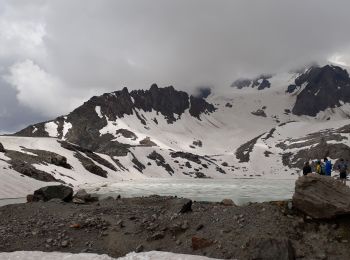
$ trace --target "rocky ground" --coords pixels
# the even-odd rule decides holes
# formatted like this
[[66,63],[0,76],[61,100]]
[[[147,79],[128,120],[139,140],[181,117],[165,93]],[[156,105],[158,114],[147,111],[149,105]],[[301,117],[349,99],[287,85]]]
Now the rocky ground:
[[171,197],[152,196],[144,198],[109,198],[99,201],[86,203],[73,199],[76,203],[54,199],[47,202],[33,202],[24,204],[8,205],[0,208],[0,251],[34,250],[47,251],[106,253],[111,256],[118,257],[133,251],[137,252],[155,250],[202,255],[216,258],[231,259],[348,259],[350,254],[350,219],[343,217],[337,217],[330,220],[316,220],[294,208],[291,201],[256,203],[238,207],[227,200],[222,203],[192,202],[190,200]]

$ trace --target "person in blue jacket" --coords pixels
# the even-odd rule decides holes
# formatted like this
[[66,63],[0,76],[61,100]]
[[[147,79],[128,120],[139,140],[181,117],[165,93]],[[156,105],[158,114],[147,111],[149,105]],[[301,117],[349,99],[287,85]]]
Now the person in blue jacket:
[[331,176],[332,166],[330,159],[329,161],[328,158],[325,157],[324,159],[325,171],[325,175],[327,176]]

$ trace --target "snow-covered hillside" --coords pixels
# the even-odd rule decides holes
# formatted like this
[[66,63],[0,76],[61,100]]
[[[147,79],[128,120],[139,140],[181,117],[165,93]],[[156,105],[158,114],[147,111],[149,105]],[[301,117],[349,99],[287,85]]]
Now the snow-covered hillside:
[[[241,80],[239,86],[213,89],[209,96],[201,97],[194,97],[170,87],[161,89],[153,85],[150,90],[129,92],[127,89],[94,97],[69,114],[51,121],[37,124],[28,127],[13,136],[0,136],[0,141],[6,150],[0,154],[1,178],[0,197],[22,196],[39,186],[48,184],[42,181],[60,181],[73,186],[85,183],[105,182],[149,177],[182,178],[286,177],[298,174],[303,161],[328,156],[335,161],[341,157],[350,159],[349,146],[350,102],[348,78],[340,68],[327,66],[321,69],[311,69],[302,74],[294,73],[287,73],[250,80]],[[315,111],[320,108],[314,103],[320,102],[329,103],[328,107],[320,111],[314,116],[309,116],[307,111],[300,115],[305,107],[299,104],[296,109],[296,103],[305,102]],[[317,100],[317,96],[327,87],[333,96],[328,100]],[[322,152],[318,152],[319,144],[322,144]],[[18,184],[16,189],[8,188]],[[294,110],[298,110],[298,115],[294,114]]]

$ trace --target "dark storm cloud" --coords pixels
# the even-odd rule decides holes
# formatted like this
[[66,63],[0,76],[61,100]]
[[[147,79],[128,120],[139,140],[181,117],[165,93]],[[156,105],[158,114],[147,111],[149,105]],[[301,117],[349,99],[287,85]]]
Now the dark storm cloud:
[[314,62],[324,63],[331,58],[344,63],[349,62],[350,36],[348,29],[350,25],[349,1],[343,0],[328,1],[324,0],[291,1],[275,0],[210,0],[99,0],[9,1],[0,2],[0,72],[5,80],[15,89],[17,102],[30,109],[36,114],[52,116],[68,112],[74,107],[92,95],[114,90],[126,86],[130,88],[146,88],[155,81],[161,86],[172,85],[181,89],[192,89],[200,85],[213,85],[217,87],[228,87],[235,78],[263,73],[271,73],[293,69]]

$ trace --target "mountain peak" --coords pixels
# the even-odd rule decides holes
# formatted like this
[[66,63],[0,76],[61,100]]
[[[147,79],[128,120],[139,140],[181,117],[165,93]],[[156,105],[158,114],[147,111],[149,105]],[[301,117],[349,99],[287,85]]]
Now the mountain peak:
[[328,108],[332,108],[340,106],[342,102],[350,102],[350,79],[347,71],[337,66],[329,65],[321,67],[313,67],[298,77],[295,81],[296,86],[302,89],[298,96],[292,112],[296,115],[303,115],[316,116],[321,111],[323,111]]

